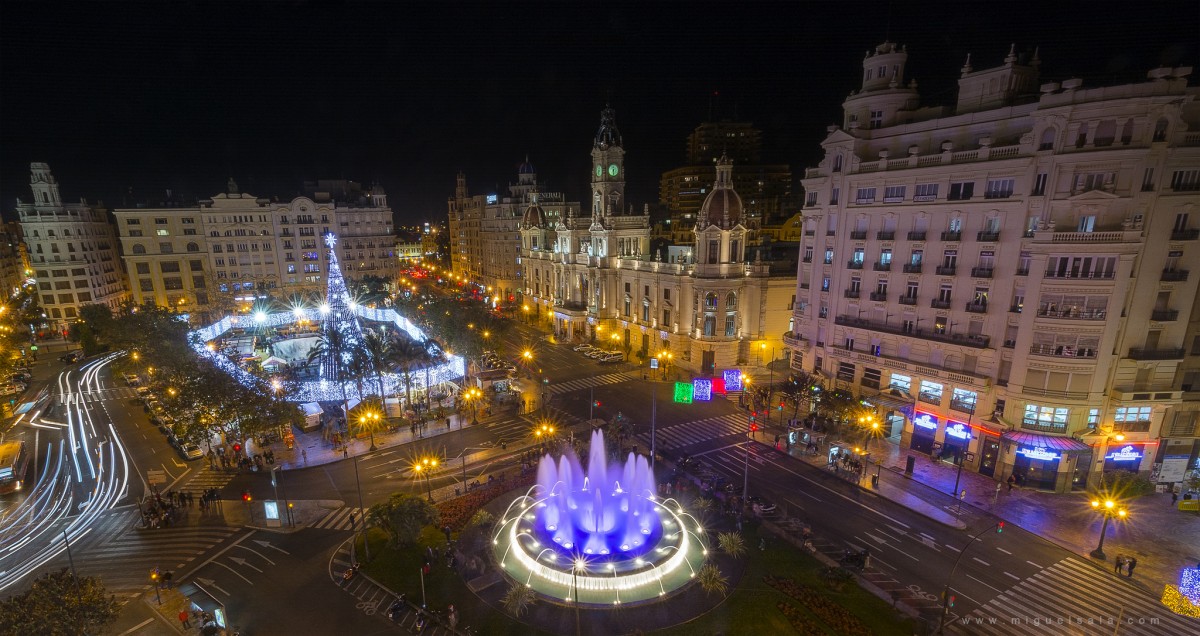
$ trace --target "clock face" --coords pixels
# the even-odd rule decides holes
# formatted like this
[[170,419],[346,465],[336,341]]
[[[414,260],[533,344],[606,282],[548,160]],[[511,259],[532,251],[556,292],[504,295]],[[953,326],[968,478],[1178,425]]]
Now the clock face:
[[597,164],[595,170],[596,176],[598,177],[602,176],[603,172],[603,168],[601,165]]
[[608,170],[610,176],[615,177],[618,175],[619,170],[618,166],[614,163],[609,165]]

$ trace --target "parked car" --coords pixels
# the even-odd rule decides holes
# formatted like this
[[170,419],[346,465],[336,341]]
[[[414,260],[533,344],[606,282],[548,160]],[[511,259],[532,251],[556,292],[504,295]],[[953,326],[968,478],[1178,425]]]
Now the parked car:
[[573,347],[573,351],[585,353],[597,349],[593,345],[587,344],[581,344]]
[[609,353],[609,352],[599,349],[595,349],[586,353],[587,357],[594,359],[598,359]]
[[204,455],[200,448],[194,443],[183,443],[179,450],[181,454],[186,459],[190,460],[202,458]]
[[59,360],[67,364],[73,364],[79,361],[82,356],[81,352],[75,351],[63,355],[59,357]]
[[27,384],[32,379],[32,375],[26,371],[19,371],[12,374],[9,378],[9,382]]
[[777,508],[775,504],[759,496],[752,496],[747,498],[747,503],[751,506],[753,511],[760,516],[772,516],[777,512]]
[[133,374],[124,374],[123,378],[127,385],[132,387],[136,387],[140,386],[140,379],[137,375]]
[[25,391],[27,387],[22,383],[15,383],[11,382],[0,386],[0,395],[6,396],[19,394]]
[[604,363],[610,363],[623,362],[625,358],[623,353],[610,353],[600,358],[600,361]]

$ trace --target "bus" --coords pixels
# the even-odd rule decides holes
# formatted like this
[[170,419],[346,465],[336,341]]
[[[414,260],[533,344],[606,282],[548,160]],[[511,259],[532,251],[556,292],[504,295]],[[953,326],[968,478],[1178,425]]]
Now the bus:
[[13,441],[0,444],[0,494],[10,493],[21,489],[24,484],[29,461],[29,455],[24,441]]

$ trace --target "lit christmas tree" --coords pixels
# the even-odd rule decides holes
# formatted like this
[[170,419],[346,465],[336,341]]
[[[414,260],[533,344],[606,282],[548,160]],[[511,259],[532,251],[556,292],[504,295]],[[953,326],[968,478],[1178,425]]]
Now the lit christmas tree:
[[[330,232],[324,239],[329,251],[329,267],[326,298],[325,304],[320,308],[323,318],[322,328],[326,345],[326,350],[321,363],[321,374],[323,378],[332,382],[340,382],[342,378],[342,371],[352,357],[353,350],[362,344],[362,327],[352,311],[353,300],[351,300],[337,259],[335,247],[338,238]],[[340,356],[341,364],[336,361]]]

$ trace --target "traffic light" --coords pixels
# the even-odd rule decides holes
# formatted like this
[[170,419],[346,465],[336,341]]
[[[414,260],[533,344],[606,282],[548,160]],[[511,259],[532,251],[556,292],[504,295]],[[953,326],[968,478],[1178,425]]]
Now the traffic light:
[[997,534],[1002,533],[1005,523],[1004,521],[1000,521],[997,525]]
[[239,443],[234,443],[232,447],[235,453],[239,453],[241,450],[241,444]]
[[242,497],[243,501],[249,503],[252,499],[252,498],[248,490],[244,490],[242,494]]
[[598,408],[601,406],[601,401],[597,400],[596,399],[593,403],[593,407]]
[[956,595],[950,595],[948,601],[948,607],[954,607],[956,600]]
[[778,409],[776,410],[782,411],[784,407],[785,403],[782,400],[779,404]]
[[751,423],[750,426],[750,431],[753,432],[757,432],[759,427],[758,427],[757,423]]

